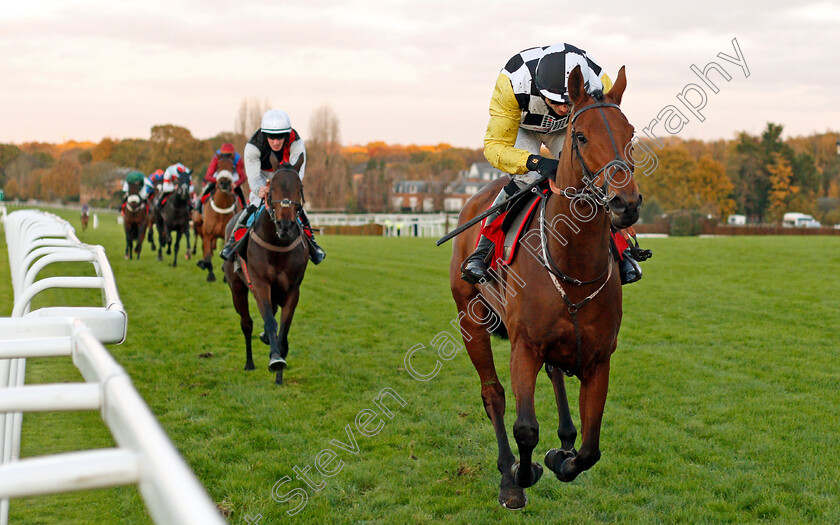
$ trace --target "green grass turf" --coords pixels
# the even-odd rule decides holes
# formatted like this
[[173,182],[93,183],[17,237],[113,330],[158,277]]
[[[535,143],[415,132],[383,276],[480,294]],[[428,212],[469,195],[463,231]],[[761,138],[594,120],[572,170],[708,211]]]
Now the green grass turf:
[[[173,269],[144,252],[141,261],[123,261],[124,241],[113,217],[104,217],[99,229],[78,233],[85,242],[106,246],[130,320],[126,343],[109,347],[208,492],[236,524],[261,515],[260,523],[603,523],[755,523],[840,523],[840,388],[840,314],[838,310],[840,239],[833,237],[759,237],[646,239],[642,244],[655,250],[641,282],[625,287],[624,321],[614,359],[601,440],[602,460],[572,483],[562,484],[548,472],[529,492],[530,505],[516,514],[497,505],[496,442],[480,401],[478,377],[464,352],[444,362],[436,378],[422,383],[405,372],[404,357],[409,348],[423,344],[412,365],[428,372],[434,365],[432,337],[450,328],[456,312],[448,288],[449,247],[436,248],[431,239],[323,236],[319,239],[329,254],[322,266],[309,266],[291,334],[286,386],[276,387],[267,366],[267,349],[254,336],[256,371],[244,372],[244,343],[225,283],[208,283],[192,260]],[[150,520],[136,489],[125,487],[64,495],[15,499],[11,506],[12,523],[142,523]],[[22,457],[113,444],[97,414],[67,414],[26,414],[24,420]],[[549,380],[539,375],[536,403],[542,434],[536,457],[558,444],[556,411]],[[357,415],[367,408],[383,413],[371,400],[384,388],[392,388],[406,402],[404,407],[385,397],[394,418],[384,417],[380,433],[366,438],[354,427]],[[27,382],[73,381],[80,377],[68,360],[29,360]],[[5,244],[0,249],[0,306],[6,316],[12,310]],[[327,479],[314,470],[315,457],[326,448],[338,453],[330,467],[342,470]],[[497,366],[504,385],[509,386],[508,342],[494,339]],[[293,479],[276,490],[274,496],[306,492],[309,501],[296,515],[287,515],[302,499],[272,500],[272,487],[286,475]],[[347,452],[330,441],[347,442],[346,425],[352,428],[359,452]],[[577,379],[568,381],[573,415],[577,425]],[[294,468],[307,469],[315,490],[296,478]],[[508,393],[508,426],[512,444],[513,400]],[[59,213],[78,225],[75,212]]]

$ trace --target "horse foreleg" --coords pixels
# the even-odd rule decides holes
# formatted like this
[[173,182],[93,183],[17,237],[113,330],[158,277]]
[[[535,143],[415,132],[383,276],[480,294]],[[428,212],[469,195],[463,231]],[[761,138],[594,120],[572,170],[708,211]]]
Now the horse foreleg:
[[537,463],[532,463],[532,453],[539,441],[539,427],[536,417],[534,402],[534,395],[536,379],[542,364],[533,349],[522,343],[512,339],[512,348],[510,365],[512,389],[516,400],[516,407],[517,417],[513,426],[513,433],[519,449],[520,459],[512,468],[511,472],[518,486],[525,488],[532,486],[539,480],[542,474],[542,467]]
[[253,322],[249,312],[248,289],[245,283],[235,275],[232,275],[229,283],[232,295],[234,307],[236,311],[240,316],[240,324],[241,330],[245,339],[246,353],[246,357],[245,370],[254,370],[255,368],[252,356],[252,344],[251,340],[253,329]]
[[593,466],[600,458],[601,454],[599,446],[602,418],[605,405],[608,387],[610,363],[608,359],[595,364],[589,373],[581,376],[581,388],[579,401],[581,417],[582,440],[580,449],[575,456],[564,459],[555,472],[560,481],[568,482],[574,480],[580,472],[587,470]]
[[163,250],[165,246],[166,242],[166,236],[165,227],[158,225],[157,227],[159,244],[158,245],[158,261],[163,261]]
[[[186,238],[186,244],[185,259],[188,260],[190,259],[190,249],[191,251],[190,244],[190,230],[188,225],[184,229],[184,234]],[[197,237],[196,239],[196,244],[197,242]]]
[[558,413],[558,427],[557,434],[561,442],[561,449],[554,448],[548,451],[545,456],[545,465],[554,472],[558,471],[565,459],[572,457],[577,453],[574,447],[577,436],[577,432],[571,417],[565,385],[565,378],[561,370],[550,365],[545,365],[546,371],[553,385]]
[[269,345],[269,363],[268,367],[270,371],[275,372],[285,367],[286,363],[280,352],[278,341],[278,324],[275,317],[276,306],[272,306],[270,285],[266,283],[263,287],[252,281],[252,289],[264,323],[264,333]]
[[177,265],[178,253],[182,234],[181,230],[178,230],[175,237],[173,250],[174,254],[173,258],[172,267],[176,267]]
[[131,244],[132,242],[130,229],[126,229],[125,232],[126,247],[124,257],[128,261],[131,257]]
[[492,352],[489,333],[481,322],[491,315],[483,303],[470,301],[476,297],[474,292],[470,295],[455,297],[459,312],[458,317],[466,349],[474,367],[478,373],[481,384],[481,397],[485,411],[492,424],[496,438],[498,450],[497,467],[501,475],[498,500],[501,505],[510,509],[521,509],[527,504],[524,488],[517,486],[511,473],[511,468],[515,462],[515,458],[511,450],[505,425],[504,418],[506,407],[505,392],[497,375]]
[[142,248],[143,243],[145,239],[146,230],[146,226],[145,222],[142,222],[137,225],[138,230],[138,234],[136,242],[136,249],[137,259],[139,260],[140,255]]
[[[284,303],[281,310],[281,318],[279,330],[280,346],[281,357],[285,360],[287,358],[289,350],[288,340],[288,336],[296,307],[298,303],[300,295],[300,290],[298,286],[287,293]],[[282,379],[283,369],[277,370],[276,383],[282,385]]]

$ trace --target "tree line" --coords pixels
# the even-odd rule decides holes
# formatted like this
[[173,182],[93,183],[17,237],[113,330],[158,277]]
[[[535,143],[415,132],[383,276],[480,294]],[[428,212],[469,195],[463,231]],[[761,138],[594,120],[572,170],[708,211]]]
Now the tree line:
[[[840,157],[837,150],[838,133],[830,132],[782,140],[783,125],[771,123],[757,137],[741,131],[733,140],[700,141],[671,138],[658,143],[643,140],[642,145],[656,156],[656,170],[636,170],[636,180],[644,197],[643,220],[651,223],[659,214],[681,210],[695,210],[724,219],[731,213],[745,214],[750,222],[778,223],[785,212],[798,211],[810,214],[825,224],[840,223]],[[196,139],[188,129],[170,124],[153,126],[148,139],[104,139],[98,143],[67,142],[63,144],[29,143],[18,145],[0,143],[0,185],[8,199],[61,200],[67,202],[84,202],[96,206],[116,206],[120,198],[120,177],[128,169],[137,169],[146,174],[179,161],[192,169],[198,187],[215,150],[224,142],[232,142],[241,154],[250,134],[245,131],[257,128],[264,105],[244,102],[235,124],[236,131],[221,133],[208,139]],[[342,146],[338,118],[328,106],[319,107],[311,116],[307,144],[307,164],[304,182],[307,204],[314,210],[361,212],[390,212],[390,196],[396,180],[421,180],[442,197],[445,187],[476,162],[485,162],[482,149],[456,148],[447,144],[427,145],[390,145],[382,141],[360,145]]]

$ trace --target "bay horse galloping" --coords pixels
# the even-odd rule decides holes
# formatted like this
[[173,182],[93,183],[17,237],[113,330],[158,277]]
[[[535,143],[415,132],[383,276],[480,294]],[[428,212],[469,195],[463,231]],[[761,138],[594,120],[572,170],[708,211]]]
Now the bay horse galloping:
[[[526,239],[536,240],[533,251],[520,250],[509,266],[501,266],[492,280],[474,286],[461,279],[461,265],[474,249],[482,226],[476,225],[455,239],[450,269],[450,285],[459,313],[460,326],[468,354],[479,375],[483,404],[495,431],[498,448],[497,466],[501,474],[499,502],[509,509],[523,508],[527,502],[524,489],[538,482],[543,468],[531,458],[540,438],[535,412],[534,397],[536,379],[544,364],[553,385],[558,408],[560,448],[549,449],[544,462],[562,482],[572,481],[579,473],[592,467],[600,458],[600,429],[607,393],[611,354],[615,351],[622,314],[622,293],[617,264],[611,251],[611,226],[624,229],[637,221],[642,198],[633,177],[632,161],[627,158],[634,130],[619,107],[627,83],[623,66],[610,92],[587,94],[579,66],[569,75],[568,89],[573,105],[553,190],[541,198],[540,220],[530,219],[523,233]],[[504,323],[511,343],[510,371],[517,416],[512,428],[520,456],[517,462],[511,450],[504,421],[505,393],[496,373],[487,323],[494,317]],[[498,179],[468,200],[459,218],[459,225],[486,210],[507,179]],[[574,449],[577,433],[570,414],[563,373],[580,379],[579,405],[582,439],[578,452]]]
[[[300,294],[300,288],[309,258],[309,245],[297,218],[303,202],[303,186],[298,173],[304,158],[302,154],[296,165],[282,164],[276,168],[268,184],[269,190],[264,202],[265,209],[256,213],[244,262],[241,258],[235,263],[225,260],[223,267],[232,295],[234,306],[240,317],[240,324],[246,347],[246,359],[245,370],[254,370],[251,340],[253,324],[249,311],[248,296],[249,286],[255,298],[265,327],[264,331],[269,347],[269,370],[276,372],[275,383],[282,384],[288,351],[288,334]],[[236,216],[228,223],[226,235],[230,236],[236,221]],[[275,318],[278,307],[282,310],[279,326]]]
[[201,235],[202,240],[203,258],[196,263],[200,268],[208,270],[207,281],[215,281],[216,277],[213,271],[212,256],[216,246],[217,239],[225,239],[225,232],[226,226],[235,213],[237,197],[234,191],[234,168],[233,161],[229,158],[223,158],[218,161],[218,170],[216,174],[216,186],[209,198],[201,214],[194,212],[193,219],[197,235]]
[[158,260],[162,260],[162,250],[165,245],[167,249],[167,255],[172,253],[172,232],[177,233],[174,242],[174,256],[171,266],[177,266],[177,258],[182,236],[186,236],[186,258],[189,259],[190,242],[189,233],[190,209],[190,189],[191,181],[189,172],[180,172],[177,180],[175,189],[169,194],[163,197],[160,203],[156,225],[159,233]]
[[139,259],[148,223],[147,203],[141,198],[140,193],[143,187],[143,180],[139,182],[133,182],[128,184],[128,196],[123,209],[123,221],[126,243],[126,248],[124,258],[128,260],[133,258],[134,253],[139,261]]
[[88,209],[86,204],[82,208],[80,217],[82,229],[84,231],[87,229],[89,221],[89,214]]

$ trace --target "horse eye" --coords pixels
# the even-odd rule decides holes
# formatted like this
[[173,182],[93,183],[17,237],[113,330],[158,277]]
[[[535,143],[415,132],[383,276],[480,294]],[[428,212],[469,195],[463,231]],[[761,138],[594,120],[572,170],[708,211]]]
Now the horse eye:
[[586,144],[587,142],[587,140],[585,136],[582,132],[578,132],[576,135],[576,138],[578,142],[582,144]]

